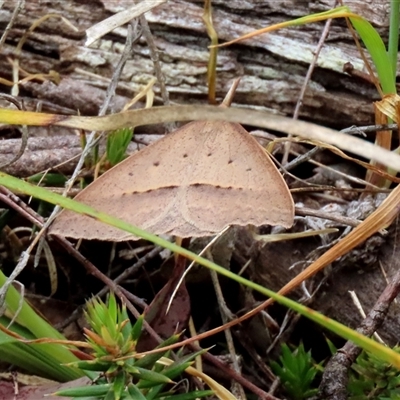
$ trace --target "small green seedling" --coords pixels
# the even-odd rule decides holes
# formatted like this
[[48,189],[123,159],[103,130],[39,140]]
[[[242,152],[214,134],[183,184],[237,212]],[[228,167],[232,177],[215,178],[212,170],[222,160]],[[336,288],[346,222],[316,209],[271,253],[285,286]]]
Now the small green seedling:
[[[58,391],[53,395],[62,396],[67,396],[82,400],[91,397],[103,400],[137,399],[142,400],[152,400],[157,398],[190,400],[196,398],[212,395],[210,390],[176,394],[173,388],[174,379],[178,377],[189,367],[193,359],[204,351],[177,358],[174,362],[166,363],[164,358],[168,356],[168,352],[162,352],[141,357],[137,356],[136,346],[142,331],[143,317],[142,315],[132,327],[125,306],[120,307],[117,303],[114,295],[110,295],[106,304],[97,299],[93,299],[88,302],[86,316],[91,328],[84,331],[90,345],[93,359],[71,363],[67,365],[86,371],[98,371],[97,379],[93,379],[93,385],[66,389]],[[161,343],[160,348],[176,342],[180,335],[175,335]]]
[[132,139],[133,135],[133,130],[130,128],[123,128],[115,131],[108,135],[107,140],[107,159],[112,167],[121,162],[125,158],[127,149],[129,144]]
[[279,358],[280,362],[271,361],[271,367],[276,375],[280,378],[283,388],[289,395],[292,400],[304,400],[317,394],[318,389],[313,387],[313,383],[317,373],[321,370],[321,366],[315,363],[312,358],[311,353],[305,351],[303,344],[301,344],[292,352],[286,344],[282,344],[282,354]]
[[[400,400],[400,375],[398,369],[388,363],[381,360],[379,358],[364,351],[360,355],[352,366],[348,384],[349,400],[366,400],[370,399],[389,400]],[[394,350],[400,353],[400,347],[395,347]]]

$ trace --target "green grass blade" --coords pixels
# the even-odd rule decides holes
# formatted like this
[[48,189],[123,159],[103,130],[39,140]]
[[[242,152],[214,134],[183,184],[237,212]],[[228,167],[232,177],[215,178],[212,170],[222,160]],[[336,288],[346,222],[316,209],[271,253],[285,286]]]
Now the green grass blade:
[[[23,300],[21,309],[19,308],[21,297],[18,291],[12,286],[10,286],[7,292],[6,299],[7,308],[13,315],[18,311],[19,311],[16,322],[25,327],[34,334],[36,338],[47,337],[57,339],[64,339],[66,338],[62,335],[37,314],[27,302]],[[2,287],[7,279],[1,270],[0,273],[0,287]],[[76,357],[70,360],[72,361],[76,361]]]
[[349,17],[350,21],[360,36],[367,49],[370,54],[376,69],[382,88],[384,94],[396,93],[395,74],[392,67],[391,61],[381,38],[378,33],[368,21],[360,17]]
[[22,192],[26,194],[77,212],[91,216],[110,225],[141,237],[163,247],[167,248],[217,272],[265,295],[286,306],[314,321],[344,338],[352,341],[359,346],[375,355],[381,359],[390,363],[400,369],[400,355],[392,350],[327,317],[307,307],[305,307],[293,301],[235,274],[230,271],[183,248],[118,219],[96,210],[86,205],[51,192],[43,188],[37,187],[1,172],[0,173],[0,184],[5,186],[12,190]]
[[[360,36],[370,54],[376,69],[382,88],[384,94],[396,93],[395,78],[395,71],[392,65],[396,65],[397,57],[397,46],[393,43],[393,51],[392,59],[390,58],[382,40],[378,33],[367,20],[356,14],[351,12],[350,8],[346,6],[341,6],[330,10],[305,16],[292,20],[283,22],[264,28],[254,31],[239,38],[223,44],[224,45],[232,44],[245,39],[251,38],[260,34],[271,32],[279,29],[307,24],[330,19],[345,18],[349,18],[354,27]],[[393,35],[398,35],[398,30],[393,30]]]
[[60,361],[50,355],[46,348],[51,345],[41,344],[33,345],[22,343],[15,339],[0,331],[0,359],[5,362],[18,366],[34,374],[57,380],[63,382],[79,378],[84,375],[81,371],[75,370],[61,365]]
[[399,32],[399,24],[400,4],[400,0],[391,0],[390,19],[389,36],[388,53],[393,74],[393,79],[396,79],[397,64],[398,54]]
[[[65,337],[56,330],[35,312],[25,300],[22,301],[22,307],[19,309],[21,298],[19,292],[11,285],[7,291],[6,300],[7,308],[13,315],[19,310],[19,312],[14,325],[19,324],[33,334],[33,337],[27,339],[40,338],[65,339]],[[56,373],[56,368],[52,365],[56,362],[60,364],[79,360],[64,346],[49,343],[49,344],[32,345],[37,347],[37,351],[41,353],[40,357],[48,364],[48,373],[53,369]],[[74,378],[82,376],[84,374],[66,367],[60,367],[58,371],[64,371],[66,376]],[[6,279],[5,275],[0,270],[0,287],[2,287]],[[6,345],[3,343],[0,353],[8,351]],[[57,375],[57,379],[61,379],[60,375]],[[11,357],[11,363],[14,363]],[[13,331],[13,326],[10,327]],[[30,345],[23,345],[23,347]]]

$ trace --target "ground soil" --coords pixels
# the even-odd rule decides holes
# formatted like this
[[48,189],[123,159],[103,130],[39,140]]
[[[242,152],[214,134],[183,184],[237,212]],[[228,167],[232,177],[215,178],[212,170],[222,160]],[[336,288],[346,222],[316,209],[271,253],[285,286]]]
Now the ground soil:
[[[31,74],[46,74],[52,69],[60,75],[60,82],[34,80],[21,84],[18,99],[24,101],[26,109],[63,114],[97,115],[124,45],[127,32],[123,27],[99,40],[90,48],[85,47],[85,29],[115,13],[119,2],[89,1],[55,1],[27,2],[11,29],[1,50],[0,78],[12,80],[11,60],[18,59],[20,66]],[[324,25],[316,24],[276,31],[221,50],[218,55],[217,74],[217,99],[222,99],[236,76],[242,78],[232,106],[250,107],[292,116]],[[356,70],[364,71],[363,63],[343,21],[334,21],[302,99],[299,118],[338,129],[371,124],[374,120],[372,101],[379,99],[375,86],[360,77],[343,73],[343,66],[349,61]],[[202,20],[202,1],[172,0],[146,14],[159,53],[168,92],[173,103],[205,104],[207,100],[208,39]],[[311,293],[321,284],[309,306],[353,328],[363,319],[348,294],[349,289],[356,292],[365,311],[371,308],[397,269],[398,255],[396,226],[373,237],[366,243],[334,263],[306,286]],[[272,290],[278,290],[308,264],[317,258],[349,228],[343,224],[298,216],[292,232],[331,226],[339,229],[337,233],[292,241],[264,244],[256,242],[248,228],[236,228],[212,249],[214,261],[237,273],[247,264],[244,276]],[[55,242],[49,242],[57,265],[58,284],[52,296],[46,258],[42,257],[36,269],[31,261],[19,278],[27,288],[27,295],[52,323],[63,327],[65,334],[72,338],[79,337],[81,325],[62,325],[78,305],[105,286]],[[272,319],[258,317],[233,331],[237,350],[244,358],[243,375],[267,392],[272,379],[265,371],[253,373],[279,353],[279,343],[286,342],[297,344],[303,341],[319,362],[329,355],[323,331],[311,323],[290,314],[288,325],[280,339],[270,346],[286,316],[286,309],[275,305],[269,310]],[[117,244],[84,241],[79,249],[98,269],[114,279],[124,270],[141,260],[147,261],[122,283],[124,288],[149,305],[171,277],[174,260],[163,252],[145,259],[154,248],[143,241]],[[292,18],[326,10],[333,5],[328,1],[300,2],[292,0],[282,2],[253,0],[228,2],[214,0],[214,23],[221,42],[231,40],[254,29]],[[66,128],[32,128],[29,148],[20,161],[4,169],[17,177],[26,177],[70,159],[80,153],[80,140]],[[197,267],[186,279],[187,292],[180,294],[176,319],[186,324],[189,313],[181,310],[191,304],[191,314],[198,332],[221,325],[220,311],[209,272]],[[118,112],[155,74],[146,42],[143,35],[134,46],[134,50],[123,71],[109,111]],[[370,212],[377,206],[376,199],[360,199],[359,194],[334,192],[320,194],[306,193],[294,195],[295,202],[317,210],[327,207],[339,207],[343,216],[349,216],[349,210],[368,203]],[[1,268],[7,276],[11,273],[20,254],[30,243],[30,236],[19,232],[14,236],[7,234],[14,228],[27,225],[27,220],[13,213],[1,235]],[[345,2],[355,12],[365,16],[385,38],[389,24],[387,0],[353,1]],[[240,316],[263,298],[224,278],[220,281],[228,309]],[[317,184],[349,188],[362,186],[314,171],[315,166],[306,162],[291,172],[299,178]],[[3,129],[0,144],[0,160],[10,158],[20,146],[20,129]],[[390,345],[397,343],[400,324],[396,302],[391,308],[380,334]],[[49,13],[61,14],[79,29],[76,33],[56,18],[49,18],[29,34],[19,55],[15,49],[24,32],[39,18]],[[364,171],[324,150],[315,159],[325,165],[341,166],[351,176],[364,176]],[[166,130],[163,126],[143,127],[135,138],[148,142]],[[221,334],[201,342],[203,346],[218,344],[212,351],[216,355],[224,353],[225,337]],[[3,31],[11,18],[14,2],[6,2],[0,10],[0,27]],[[77,163],[73,159],[57,170],[68,177]],[[206,241],[197,240],[191,243],[191,248],[200,250]],[[291,188],[302,186],[294,178],[286,178]],[[159,88],[156,84],[155,104],[162,104]],[[304,299],[305,292],[297,289],[291,297]],[[304,154],[308,146],[296,145],[293,150]],[[360,212],[352,218],[363,220],[368,214]],[[207,364],[210,374],[218,375],[218,370]],[[10,93],[10,88],[0,83],[1,92]],[[262,227],[260,233],[271,233],[271,227]],[[343,341],[332,335],[331,339],[339,346]],[[42,205],[35,201],[29,205],[36,210]],[[10,107],[6,100],[0,100],[1,107]],[[164,334],[172,327],[161,324]],[[283,152],[278,148],[275,156],[280,158]],[[135,143],[128,152],[138,150]],[[279,137],[286,132],[272,132]],[[85,171],[88,177],[94,171]]]

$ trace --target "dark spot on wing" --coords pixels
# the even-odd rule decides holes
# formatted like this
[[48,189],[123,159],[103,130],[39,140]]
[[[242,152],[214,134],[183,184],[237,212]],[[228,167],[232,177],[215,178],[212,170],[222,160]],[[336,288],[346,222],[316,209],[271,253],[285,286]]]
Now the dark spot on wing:
[[183,158],[187,158],[188,156],[189,155],[185,153],[184,155],[183,153]]
[[243,190],[243,187],[224,186],[219,185],[215,185],[198,183],[196,183],[189,185],[189,186],[197,188],[200,187],[210,187],[210,186],[216,189],[234,190]]
[[208,153],[207,155],[209,158],[212,154],[213,153]]
[[247,168],[246,171],[247,172],[251,171],[253,169],[251,168]]
[[133,172],[129,172],[128,174],[129,176],[133,176]]
[[161,162],[157,161],[152,164],[157,167],[158,165],[159,167],[160,163]]
[[228,162],[228,164],[234,163],[232,162],[234,161],[230,159]]
[[122,193],[123,196],[128,195],[136,194],[140,194],[149,193],[155,191],[167,189],[175,189],[179,187],[178,185],[169,185],[171,186],[167,186],[151,189],[149,189],[141,191],[123,192]]

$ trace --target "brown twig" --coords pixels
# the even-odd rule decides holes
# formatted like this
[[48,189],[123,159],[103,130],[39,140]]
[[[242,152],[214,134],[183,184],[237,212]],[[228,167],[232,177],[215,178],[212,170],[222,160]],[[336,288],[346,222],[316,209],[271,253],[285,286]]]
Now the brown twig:
[[[15,155],[13,155],[12,159],[0,164],[0,170],[1,170],[13,164],[21,158],[27,146],[29,134],[28,128],[26,125],[22,125],[21,129],[22,131],[21,143],[18,151],[17,151]],[[0,97],[6,100],[12,102],[19,110],[23,110],[26,111],[24,108],[23,103],[19,101],[15,98],[12,96],[5,94],[0,94]]]
[[[329,32],[332,21],[332,19],[328,19],[326,22],[313,57],[313,59],[309,66],[308,70],[301,89],[299,97],[296,104],[295,110],[293,115],[293,119],[298,119],[300,109],[303,103],[303,99],[310,80],[317,62],[318,58]],[[282,159],[282,163],[283,165],[287,164],[291,145],[290,140],[285,145],[284,149],[284,153]]]
[[308,216],[320,218],[329,220],[334,221],[341,224],[354,227],[358,226],[362,221],[332,213],[326,212],[320,210],[316,210],[305,207],[296,207],[295,210],[296,215],[304,216]]
[[19,0],[16,4],[12,14],[9,22],[6,27],[0,40],[0,52],[6,40],[7,36],[11,29],[19,14],[23,8],[25,4],[25,0]]
[[[347,392],[348,370],[362,350],[349,340],[330,360],[325,368],[321,384],[319,388],[320,394],[322,398],[327,399],[343,400],[347,399]],[[359,333],[366,336],[370,336],[382,325],[389,310],[391,304],[400,292],[400,261],[398,257],[392,257],[392,262],[398,266],[393,269],[397,271],[391,281],[386,287],[366,317],[357,329]]]
[[[137,270],[141,268],[149,261],[158,255],[163,249],[160,247],[155,247],[147,253],[142,257],[134,264],[130,267],[126,269],[117,277],[113,280],[116,284],[120,284],[133,274],[137,272]],[[59,325],[55,328],[61,329],[68,325],[72,322],[79,318],[80,313],[83,307],[79,307],[75,309],[71,315]],[[144,309],[147,305],[147,304],[135,296],[129,295],[125,292],[123,293],[134,303]],[[106,285],[105,287],[95,294],[95,297],[100,297],[104,296],[108,291],[109,293],[109,289]]]
[[[68,240],[60,237],[55,237],[55,240],[72,256],[83,265],[89,273],[103,282],[107,287],[98,293],[104,294],[107,290],[112,290],[127,306],[128,310],[134,315],[138,316],[140,314],[129,300],[132,296],[116,283],[123,281],[129,274],[134,272],[145,263],[149,259],[149,255],[140,260],[126,271],[120,275],[117,279],[113,281],[96,268],[93,264],[76,250]],[[32,210],[16,196],[6,188],[0,186],[0,199],[4,201],[22,215],[39,228],[43,228],[43,218]],[[222,363],[215,357],[210,354],[206,353],[202,356],[233,379],[254,393],[262,399],[267,400],[278,400],[273,396],[268,394],[253,384],[236,372]],[[154,339],[161,344],[161,339],[148,324],[144,321],[145,328]],[[157,247],[152,250],[152,256],[157,255],[160,249]],[[192,347],[196,350],[200,349],[196,347]]]
[[[123,51],[115,69],[110,83],[108,86],[104,102],[99,112],[98,116],[104,116],[108,110],[111,100],[115,94],[116,88],[123,69],[131,53],[133,45],[135,44],[139,37],[137,30],[137,24],[132,23],[132,24],[128,26],[128,30],[126,42]],[[85,147],[82,152],[74,171],[71,177],[66,184],[65,195],[73,185],[81,170],[87,155],[96,143],[98,138],[98,134],[97,131],[92,131],[90,135],[88,136]],[[57,214],[60,210],[60,206],[56,206],[50,216],[44,224],[42,229],[47,229],[54,219]],[[36,254],[36,260],[41,253],[44,244],[43,240],[38,243]],[[21,265],[17,265],[20,269],[22,265],[22,259],[21,261]]]

